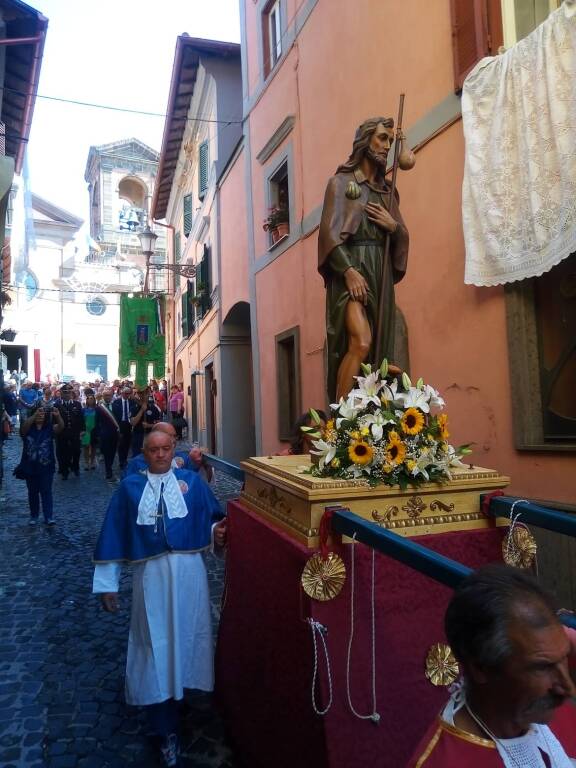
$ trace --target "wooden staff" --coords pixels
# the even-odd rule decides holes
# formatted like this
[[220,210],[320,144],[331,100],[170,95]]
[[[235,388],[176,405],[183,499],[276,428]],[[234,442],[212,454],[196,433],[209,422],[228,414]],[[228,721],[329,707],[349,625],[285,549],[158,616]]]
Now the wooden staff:
[[[392,177],[390,194],[389,213],[391,213],[392,205],[395,197],[396,183],[401,140],[400,139],[402,125],[404,101],[405,94],[401,93],[399,100],[399,106],[394,149],[394,153],[392,171]],[[384,266],[389,258],[390,248],[391,233],[387,232],[385,243],[382,276],[382,284],[378,307],[375,350],[380,350],[382,342],[382,331],[384,311],[384,284],[386,277],[384,270]],[[380,366],[382,360],[373,360],[374,364],[376,368]]]

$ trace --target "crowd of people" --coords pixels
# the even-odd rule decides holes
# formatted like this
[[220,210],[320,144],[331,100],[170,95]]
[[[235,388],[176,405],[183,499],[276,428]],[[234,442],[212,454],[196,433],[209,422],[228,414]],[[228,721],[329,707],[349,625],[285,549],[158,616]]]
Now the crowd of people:
[[[31,524],[38,522],[41,504],[45,522],[53,525],[52,482],[57,462],[63,481],[71,474],[78,476],[82,455],[86,472],[95,468],[98,450],[103,455],[106,477],[111,479],[116,454],[123,479],[112,495],[95,549],[93,588],[106,612],[118,611],[121,566],[133,565],[132,605],[125,685],[127,703],[145,708],[163,766],[174,768],[179,765],[178,704],[187,689],[211,691],[214,686],[210,605],[206,571],[200,552],[208,549],[221,554],[227,543],[227,522],[210,488],[211,470],[197,445],[189,451],[177,451],[177,419],[182,416],[182,398],[153,382],[138,392],[126,381],[83,387],[70,383],[55,388],[23,386],[24,393],[35,390],[36,396],[17,396],[23,451],[16,475],[27,481]],[[410,759],[408,768],[455,768],[460,766],[568,768],[576,762],[576,711],[571,702],[576,692],[570,672],[576,661],[576,632],[562,627],[555,600],[527,573],[502,565],[492,565],[470,574],[457,588],[445,614],[445,633],[463,676]],[[297,431],[287,453],[299,454],[308,448]],[[300,426],[312,426],[307,413],[300,418]],[[321,423],[326,414],[317,412]]]
[[[158,381],[151,379],[147,387],[137,388],[128,380],[86,382],[38,383],[11,377],[4,385],[1,435],[3,440],[12,435],[22,437],[22,456],[14,475],[27,483],[31,526],[38,522],[41,505],[45,524],[54,525],[52,489],[54,477],[57,472],[65,482],[70,476],[79,477],[82,471],[96,470],[101,456],[106,480],[115,482],[126,473],[130,456],[141,457],[144,438],[157,424],[166,424],[175,439],[182,439],[186,422],[184,416],[184,399],[181,387],[174,385],[169,392],[166,380]],[[201,471],[207,481],[212,474],[198,446],[192,446],[193,459],[187,458],[187,468]],[[117,457],[118,463],[116,475],[113,468]]]

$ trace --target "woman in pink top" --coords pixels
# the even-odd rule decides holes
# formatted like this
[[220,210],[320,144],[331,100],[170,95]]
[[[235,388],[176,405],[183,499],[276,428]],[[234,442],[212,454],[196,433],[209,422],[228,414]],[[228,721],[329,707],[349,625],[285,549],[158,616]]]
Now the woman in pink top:
[[183,393],[178,386],[174,385],[171,390],[169,401],[169,409],[171,414],[171,418],[177,434],[177,439],[182,439],[182,423],[181,423],[184,410],[183,404],[184,402],[184,397]]

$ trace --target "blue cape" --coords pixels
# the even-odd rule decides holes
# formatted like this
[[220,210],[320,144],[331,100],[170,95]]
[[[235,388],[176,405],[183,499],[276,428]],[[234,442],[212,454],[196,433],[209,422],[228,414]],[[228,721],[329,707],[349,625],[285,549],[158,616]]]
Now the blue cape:
[[205,549],[211,544],[211,526],[223,518],[219,503],[206,483],[194,472],[179,469],[173,471],[180,484],[189,514],[183,518],[170,518],[165,514],[163,520],[158,520],[158,531],[154,532],[154,525],[137,525],[139,503],[148,481],[145,474],[137,473],[127,476],[120,484],[109,504],[94,554],[94,563],[119,562],[141,562],[171,552],[195,552]]
[[[143,454],[138,454],[129,461],[122,475],[122,479],[131,474],[139,472],[148,468]],[[191,461],[187,452],[183,451],[176,451],[174,457],[179,466],[179,469],[185,469],[197,471],[198,469]]]

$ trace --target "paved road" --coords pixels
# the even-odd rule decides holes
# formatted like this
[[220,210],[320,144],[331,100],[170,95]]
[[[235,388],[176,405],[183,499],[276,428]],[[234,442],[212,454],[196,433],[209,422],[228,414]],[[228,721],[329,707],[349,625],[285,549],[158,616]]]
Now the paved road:
[[[12,478],[12,470],[20,456],[20,439],[13,435],[5,444],[5,482],[0,494],[0,764],[4,768],[117,768],[128,766],[151,768],[160,764],[149,739],[143,710],[125,705],[123,693],[125,659],[130,607],[130,573],[123,574],[121,611],[115,615],[105,614],[91,592],[91,554],[113,486],[105,481],[102,467],[64,481],[56,474],[54,489],[56,526],[48,528],[42,524],[29,527],[25,482]],[[222,726],[206,694],[191,695],[183,704],[183,767],[232,768],[232,756],[224,741]],[[223,582],[223,563],[209,555],[206,559],[209,574],[214,622],[217,626]],[[222,502],[238,493],[238,484],[220,473],[215,480],[215,491]]]

